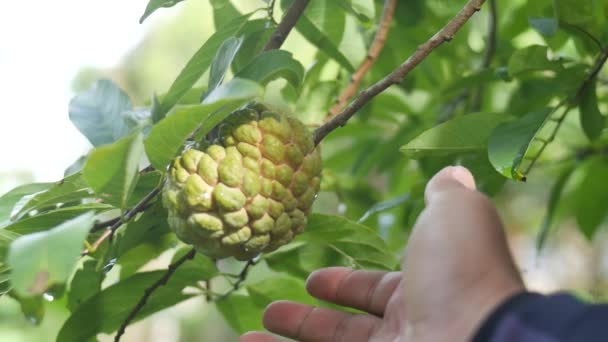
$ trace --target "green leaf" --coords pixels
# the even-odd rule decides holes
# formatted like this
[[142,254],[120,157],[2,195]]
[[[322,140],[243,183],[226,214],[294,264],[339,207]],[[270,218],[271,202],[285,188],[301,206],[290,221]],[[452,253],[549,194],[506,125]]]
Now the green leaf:
[[211,65],[208,87],[208,92],[211,92],[219,86],[223,81],[226,73],[241,46],[243,42],[243,38],[230,37],[225,40],[216,53]]
[[344,259],[341,255],[330,247],[320,244],[308,241],[295,241],[285,246],[274,252],[264,255],[264,259],[269,268],[277,272],[283,272],[301,279],[307,279],[311,272],[324,267],[329,267],[339,265],[343,263]]
[[83,247],[83,242],[93,224],[93,213],[87,213],[59,225],[52,230],[27,235],[20,237],[11,243],[8,253],[7,261],[12,270],[11,275],[11,282],[15,290],[19,295],[28,296],[42,294],[53,285],[65,283],[75,267]]
[[150,208],[134,219],[130,221],[124,229],[117,231],[116,241],[112,246],[112,254],[114,258],[119,258],[131,249],[147,240],[157,240],[164,235],[169,232],[167,220],[168,215],[160,201],[156,201]]
[[202,134],[207,129],[211,129],[233,110],[262,93],[262,89],[258,84],[248,80],[232,79],[231,81],[216,89],[209,94],[202,105],[186,106],[177,108],[168,116],[152,128],[144,143],[148,158],[153,166],[158,170],[165,170],[170,161],[176,156],[188,138],[202,123],[204,127],[198,130]]
[[[8,223],[9,218],[14,209],[15,205],[25,196],[36,194],[46,190],[51,187],[54,183],[33,183],[19,186],[6,193],[0,197],[0,227],[1,227]],[[27,197],[32,199],[32,196]]]
[[255,305],[262,309],[266,308],[268,305],[274,301],[287,299],[304,304],[314,305],[316,302],[306,291],[304,280],[283,276],[273,276],[265,279],[259,282],[246,286],[247,290],[251,298]]
[[[90,298],[76,309],[64,324],[57,337],[57,341],[66,342],[74,342],[85,341],[99,333],[110,333],[116,330],[135,306],[146,290],[163,276],[167,272],[164,270],[138,273],[132,276],[104,289]],[[192,294],[184,294],[183,289],[187,286],[196,286],[197,282],[209,279],[217,274],[217,270],[211,260],[199,254],[192,260],[186,261],[181,267],[177,269],[167,283],[159,287],[149,298],[145,305],[133,321],[134,322],[192,297]]]
[[460,116],[436,126],[424,132],[405,145],[400,148],[400,151],[412,158],[418,158],[431,155],[443,155],[483,150],[487,148],[488,139],[495,127],[505,122],[513,119],[513,117],[504,114],[490,113],[477,113]]
[[558,20],[555,18],[529,18],[528,20],[529,24],[543,36],[550,37],[554,36],[557,32],[558,28]]
[[155,171],[147,172],[140,175],[138,179],[134,190],[128,202],[128,207],[132,207],[136,205],[146,196],[156,188],[162,186],[162,173],[156,170]]
[[22,201],[22,205],[15,207],[15,212],[12,216],[13,219],[19,219],[32,210],[38,210],[55,206],[56,205],[80,200],[86,198],[92,197],[92,193],[81,173],[78,173],[67,177],[56,183],[45,191],[40,192],[27,197]]
[[601,223],[604,221],[608,214],[608,182],[603,181],[608,173],[608,161],[602,157],[597,157],[586,161],[586,165],[583,166],[586,170],[584,178],[573,196],[576,200],[575,214],[577,222],[582,233],[589,239],[593,237]]
[[69,108],[69,115],[70,119],[82,134],[90,141],[93,146],[98,146],[111,143],[127,135],[130,130],[125,118],[128,113],[132,108],[131,101],[126,93],[125,93],[110,80],[99,80],[92,85],[89,89],[77,95],[70,101]]
[[308,224],[304,233],[299,236],[299,240],[309,241],[313,241],[320,244],[329,246],[343,256],[349,259],[353,267],[360,268],[372,268],[377,269],[390,270],[394,268],[396,264],[395,256],[388,252],[388,248],[385,243],[376,232],[365,226],[342,217],[329,215],[316,214],[312,214],[309,218]]
[[549,234],[557,208],[561,198],[563,190],[569,179],[575,169],[574,167],[569,167],[559,176],[553,185],[550,192],[546,211],[541,228],[537,237],[536,245],[538,252],[543,248]]
[[45,310],[44,303],[42,296],[27,297],[21,296],[11,291],[10,296],[19,302],[21,310],[25,318],[31,323],[35,325],[39,325],[43,319],[45,314]]
[[161,103],[155,109],[153,116],[157,118],[163,118],[168,111],[188,92],[209,67],[216,52],[224,41],[231,36],[235,36],[247,21],[251,14],[246,14],[231,21],[222,28],[213,34],[193,56],[177,77],[164,97]]
[[585,1],[567,0],[555,0],[554,5],[555,11],[561,23],[568,25],[576,26],[585,30],[597,38],[606,31],[605,25],[607,21],[606,16],[606,9],[608,9],[608,4],[603,0],[589,0]]
[[373,1],[363,0],[332,0],[339,6],[347,12],[353,15],[360,21],[364,23],[370,22],[375,16],[375,7]]
[[546,70],[559,71],[563,69],[561,64],[557,61],[550,61],[548,58],[548,49],[546,46],[536,45],[532,45],[525,48],[516,50],[515,51],[509,60],[508,65],[509,74],[512,76],[516,76],[523,73],[527,73],[537,71],[542,71]]
[[406,202],[410,200],[410,194],[406,194],[401,196],[384,201],[374,204],[371,208],[367,210],[364,214],[357,222],[361,223],[365,222],[368,218],[377,213],[391,209],[401,205]]
[[[345,55],[338,48],[339,41],[333,41],[328,34],[336,32],[336,38],[341,38],[344,28],[344,11],[335,10],[338,6],[329,0],[319,0],[311,2],[304,15],[300,17],[296,25],[296,29],[312,44],[316,46],[320,51],[336,61],[350,72],[354,72],[354,67]],[[287,0],[282,0],[281,5],[285,11],[291,5],[291,1]]]
[[261,54],[257,56],[234,77],[253,80],[264,86],[269,82],[277,78],[282,77],[297,90],[299,89],[303,79],[304,73],[304,68],[298,61],[293,58],[291,53],[281,50],[273,50]]
[[552,113],[552,109],[545,109],[529,113],[514,121],[503,124],[497,127],[492,133],[489,140],[488,151],[489,160],[497,171],[508,178],[516,180],[525,180],[525,176],[520,172],[520,167],[528,149],[545,123]]
[[100,291],[103,278],[103,273],[97,270],[97,260],[86,256],[82,264],[82,267],[78,269],[70,283],[70,286],[68,294],[67,307],[72,313],[81,304]]
[[142,16],[139,21],[140,24],[144,22],[145,19],[158,9],[161,8],[167,8],[171,7],[184,0],[150,0]]
[[240,294],[233,294],[228,297],[215,303],[220,312],[229,325],[239,334],[251,331],[260,331],[264,329],[263,324],[262,326],[263,309],[254,304],[254,303],[249,296]]
[[582,128],[589,140],[594,141],[600,137],[605,126],[606,118],[601,113],[599,109],[597,95],[596,93],[597,83],[595,79],[594,81],[589,83],[584,87],[580,96],[579,108],[580,114],[580,120]]
[[87,203],[53,210],[30,217],[25,218],[7,225],[2,229],[5,230],[22,235],[34,233],[48,230],[66,221],[74,218],[86,212],[97,212],[114,208],[108,204],[100,203]]
[[239,32],[244,39],[244,41],[233,62],[232,67],[233,72],[237,73],[257,56],[261,53],[266,43],[270,38],[276,26],[269,25],[268,21],[264,19],[258,19],[249,21],[243,26]]
[[210,4],[211,4],[213,8],[213,12],[214,26],[216,31],[220,29],[225,25],[231,20],[242,15],[234,6],[230,0],[210,0]]
[[86,181],[93,190],[105,201],[122,209],[126,208],[130,197],[136,185],[139,174],[139,164],[144,153],[143,136],[141,130],[137,130],[130,135],[110,145],[100,147],[95,149],[90,155],[83,169],[83,175]]

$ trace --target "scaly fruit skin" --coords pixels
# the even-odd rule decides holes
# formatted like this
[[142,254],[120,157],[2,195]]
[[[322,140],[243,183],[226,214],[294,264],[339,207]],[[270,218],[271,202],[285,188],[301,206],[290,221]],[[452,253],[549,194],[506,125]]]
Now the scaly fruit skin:
[[196,247],[198,251],[214,258],[234,257],[240,260],[247,260],[261,253],[270,252],[291,241],[295,235],[303,231],[314,200],[319,190],[321,169],[320,149],[315,148],[311,135],[305,126],[297,119],[269,110],[261,104],[253,104],[230,115],[218,128],[218,136],[215,143],[201,150],[189,149],[173,161],[163,192],[163,202],[169,213],[168,221],[171,228],[181,240]]

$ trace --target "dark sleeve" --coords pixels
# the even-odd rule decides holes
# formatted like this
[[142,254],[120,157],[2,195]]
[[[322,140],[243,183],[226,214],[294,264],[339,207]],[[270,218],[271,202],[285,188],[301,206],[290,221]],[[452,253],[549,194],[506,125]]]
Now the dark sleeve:
[[512,297],[498,307],[486,320],[476,334],[472,342],[591,342],[608,341],[608,305],[590,305],[582,302],[570,295],[562,294],[548,296],[527,292],[523,292]]

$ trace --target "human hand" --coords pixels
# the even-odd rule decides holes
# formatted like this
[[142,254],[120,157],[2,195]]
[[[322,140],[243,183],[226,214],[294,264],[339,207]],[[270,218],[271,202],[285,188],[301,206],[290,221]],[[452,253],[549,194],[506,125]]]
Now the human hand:
[[[356,271],[341,267],[322,269],[311,274],[307,283],[307,290],[314,297],[337,304],[361,310],[368,314],[353,314],[284,301],[272,303],[264,314],[264,326],[271,332],[300,341],[394,341],[415,342],[469,341],[483,321],[501,302],[525,288],[508,249],[502,225],[494,207],[486,197],[476,191],[472,175],[463,167],[448,167],[439,172],[428,184],[425,192],[426,208],[416,222],[401,264],[402,272]],[[273,336],[265,333],[253,332],[242,336],[240,342],[270,342],[279,341]]]

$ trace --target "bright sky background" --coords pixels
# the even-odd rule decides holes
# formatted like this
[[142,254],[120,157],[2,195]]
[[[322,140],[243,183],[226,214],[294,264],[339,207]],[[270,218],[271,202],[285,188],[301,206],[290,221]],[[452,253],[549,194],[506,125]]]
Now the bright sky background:
[[105,68],[115,66],[125,54],[136,45],[155,21],[172,14],[174,10],[160,10],[140,25],[138,21],[146,6],[148,0],[67,0],[45,1],[18,0],[5,2],[0,11],[0,104],[0,183],[11,183],[10,174],[14,171],[32,170],[36,181],[55,181],[61,178],[66,167],[87,151],[89,144],[68,119],[68,102],[73,95],[70,89],[70,82],[81,68],[87,66]]

